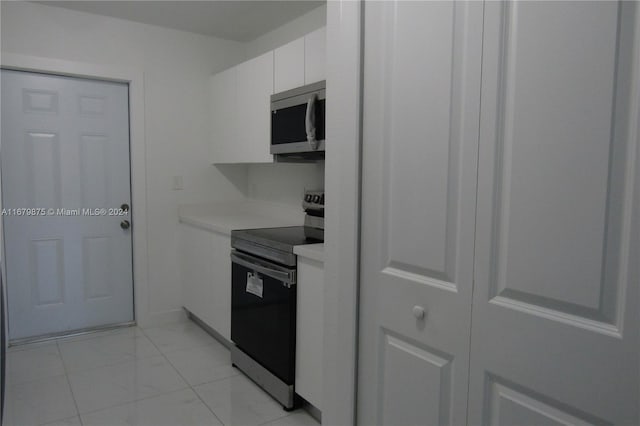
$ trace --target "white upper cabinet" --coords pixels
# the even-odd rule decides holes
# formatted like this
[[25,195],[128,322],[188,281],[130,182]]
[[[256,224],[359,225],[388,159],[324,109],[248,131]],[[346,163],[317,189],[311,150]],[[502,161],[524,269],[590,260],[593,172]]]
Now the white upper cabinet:
[[210,162],[215,164],[222,163],[273,163],[273,157],[270,153],[270,98],[272,94],[288,90],[325,79],[326,30],[324,27],[285,45],[215,75],[211,79],[211,123]]
[[323,27],[313,32],[308,34],[304,38],[304,84],[308,84],[326,79],[326,27]]
[[272,162],[273,158],[270,152],[270,96],[273,92],[273,52],[271,51],[260,56],[243,63],[237,66],[237,77],[238,81],[236,121],[237,125],[237,143],[233,150],[234,154],[230,162],[247,163],[257,163]]
[[270,96],[273,92],[273,52],[272,51],[215,75],[211,78],[212,118],[212,136],[210,154],[210,163],[263,163],[272,162],[273,158],[270,152]]
[[292,89],[301,86],[305,84],[305,37],[297,39],[274,50],[274,88],[276,93]]
[[292,89],[303,85],[320,81],[325,79],[326,61],[326,26],[319,29],[276,49],[274,53],[274,88],[276,93]]
[[237,82],[236,67],[218,73],[211,77],[211,98],[212,102],[210,158],[210,163],[218,163],[225,162],[234,156],[232,150],[236,145],[237,138],[236,131],[237,126],[235,121],[237,108]]

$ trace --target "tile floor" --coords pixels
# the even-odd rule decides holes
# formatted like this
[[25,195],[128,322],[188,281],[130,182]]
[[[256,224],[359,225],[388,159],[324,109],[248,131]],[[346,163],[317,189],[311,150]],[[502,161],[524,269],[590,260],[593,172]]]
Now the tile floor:
[[229,351],[192,322],[182,322],[158,327],[148,328],[133,327],[11,348],[7,355],[7,388],[5,420],[3,426],[147,425],[151,426],[214,425],[255,425],[318,426],[317,422],[302,409],[289,413],[252,382],[231,366]]

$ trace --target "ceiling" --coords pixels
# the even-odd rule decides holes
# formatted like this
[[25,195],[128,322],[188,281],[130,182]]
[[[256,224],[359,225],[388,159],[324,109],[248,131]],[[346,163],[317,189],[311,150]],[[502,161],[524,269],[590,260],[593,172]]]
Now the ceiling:
[[38,3],[139,22],[244,42],[252,40],[288,22],[325,3],[325,1],[306,0],[292,1],[248,1],[244,0],[226,1],[211,0],[207,1],[166,1],[148,0],[126,1],[38,1]]

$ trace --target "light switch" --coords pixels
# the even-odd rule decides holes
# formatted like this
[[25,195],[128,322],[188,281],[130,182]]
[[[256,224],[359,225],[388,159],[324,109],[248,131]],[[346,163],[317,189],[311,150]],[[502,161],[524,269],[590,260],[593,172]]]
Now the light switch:
[[182,190],[184,189],[183,182],[183,176],[173,176],[173,190]]

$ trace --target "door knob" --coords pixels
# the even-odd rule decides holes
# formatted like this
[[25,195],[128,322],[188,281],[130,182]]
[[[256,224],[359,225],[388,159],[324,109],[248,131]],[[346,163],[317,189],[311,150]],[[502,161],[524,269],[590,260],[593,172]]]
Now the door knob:
[[420,320],[424,319],[426,314],[425,309],[421,306],[417,305],[412,308],[412,312],[415,318],[419,320]]
[[127,220],[123,220],[122,222],[121,220],[120,226],[121,228],[126,230],[126,229],[130,228],[130,222]]

